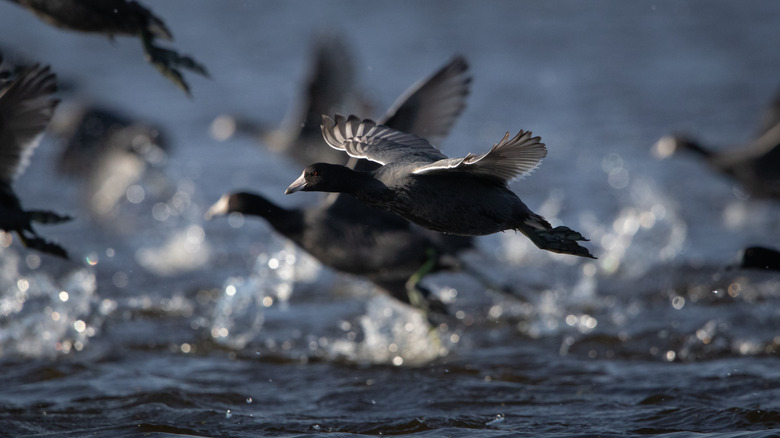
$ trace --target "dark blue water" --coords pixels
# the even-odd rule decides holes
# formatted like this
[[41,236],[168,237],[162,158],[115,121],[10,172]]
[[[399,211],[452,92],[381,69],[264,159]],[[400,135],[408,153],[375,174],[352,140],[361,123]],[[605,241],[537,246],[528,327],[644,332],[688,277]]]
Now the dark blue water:
[[[743,247],[758,244],[780,247],[780,203],[746,198],[735,184],[688,157],[657,161],[649,151],[659,137],[682,130],[724,149],[754,136],[762,111],[780,85],[780,3],[772,2],[333,2],[263,2],[168,0],[146,4],[165,20],[177,39],[170,45],[207,65],[211,80],[187,73],[194,97],[190,100],[144,61],[139,41],[57,31],[15,5],[0,3],[0,45],[49,64],[74,91],[63,93],[62,113],[79,101],[101,104],[162,127],[173,149],[163,168],[142,178],[103,216],[88,213],[81,184],[53,171],[60,145],[46,137],[16,188],[27,207],[49,207],[78,217],[72,223],[39,229],[69,249],[75,260],[66,262],[25,250],[16,242],[0,245],[0,436],[336,436],[369,435],[460,436],[566,436],[767,437],[780,435],[780,274],[731,268]],[[449,304],[453,317],[431,330],[423,315],[375,291],[370,283],[327,270],[258,221],[239,217],[205,222],[202,214],[223,192],[246,187],[292,207],[318,198],[281,193],[302,169],[284,158],[258,148],[251,139],[215,140],[208,127],[216,116],[227,113],[279,125],[294,110],[307,69],[312,38],[325,31],[342,33],[350,43],[363,89],[383,109],[407,87],[459,53],[468,58],[475,80],[465,113],[441,148],[452,156],[484,151],[509,131],[529,129],[542,137],[550,152],[539,169],[511,186],[534,211],[589,236],[597,262],[541,252],[521,235],[507,232],[479,239],[479,250],[466,257],[473,267],[517,292],[514,297],[491,292],[465,274],[435,274],[424,282]]]

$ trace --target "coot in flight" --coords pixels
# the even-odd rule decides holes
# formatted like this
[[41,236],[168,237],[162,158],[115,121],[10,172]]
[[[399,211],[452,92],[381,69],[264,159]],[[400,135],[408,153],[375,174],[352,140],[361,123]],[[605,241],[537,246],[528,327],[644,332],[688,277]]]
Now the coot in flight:
[[245,192],[237,192],[224,195],[205,213],[207,218],[235,212],[264,218],[279,233],[288,238],[323,264],[341,272],[363,276],[382,288],[398,300],[435,313],[445,313],[444,305],[417,282],[426,274],[442,270],[456,270],[460,267],[458,261],[443,248],[419,229],[400,217],[390,214],[371,214],[372,207],[365,206],[356,210],[352,202],[344,202],[349,198],[341,197],[331,204],[321,203],[310,207],[289,209],[281,207],[262,196]]
[[752,195],[761,198],[780,198],[780,92],[766,111],[762,121],[762,126],[757,137],[749,143],[739,146],[720,151],[715,151],[701,145],[699,141],[685,135],[674,135],[661,138],[653,147],[653,153],[660,158],[664,158],[680,150],[688,151],[700,157],[712,168],[731,177]]
[[[399,300],[435,312],[443,312],[443,305],[418,283],[425,274],[439,270],[461,268],[453,254],[472,247],[472,240],[468,237],[444,235],[420,228],[397,216],[361,203],[348,196],[338,196],[309,207],[290,209],[279,207],[260,195],[242,192],[224,195],[208,212],[207,216],[237,212],[264,217],[280,233],[286,236],[325,265],[343,272],[364,276]],[[387,123],[401,128],[432,135],[438,138],[446,136],[465,105],[471,79],[468,73],[468,65],[462,57],[457,56],[430,77],[407,90],[387,112]],[[308,136],[305,122],[297,141],[284,150],[299,161],[312,156],[323,156],[313,150],[334,151],[325,145],[318,125],[316,141]],[[344,50],[330,47],[318,56],[318,69],[325,70],[316,77],[326,81],[336,80],[333,74],[332,58]],[[307,119],[313,116],[312,110],[335,98],[314,80],[309,89],[309,109]],[[354,160],[350,165],[362,170],[369,170],[378,166],[366,160]],[[340,153],[339,161],[343,163],[349,158]]]
[[140,37],[147,60],[163,74],[189,95],[190,90],[178,68],[184,68],[208,77],[206,68],[189,56],[181,55],[173,50],[163,48],[154,44],[154,39],[158,38],[169,41],[173,39],[172,34],[162,20],[136,1],[125,0],[9,0],[29,10],[45,22],[57,27],[84,32],[102,33],[112,38],[116,35],[136,36]]
[[397,214],[412,222],[434,231],[467,236],[485,235],[509,229],[519,230],[540,248],[554,252],[594,258],[588,250],[576,242],[587,240],[581,234],[564,226],[553,227],[542,217],[532,212],[507,186],[509,181],[532,171],[546,155],[546,148],[539,138],[523,130],[510,140],[509,133],[487,153],[459,158],[448,158],[425,139],[351,116],[347,118],[338,115],[333,119],[323,115],[322,133],[327,143],[334,148],[343,150],[352,157],[371,160],[382,166],[370,172],[357,171],[343,166],[324,163],[316,163],[306,168],[300,177],[289,186],[285,193],[289,194],[300,190],[342,193],[351,195],[368,204]]
[[[328,33],[317,36],[314,46],[311,67],[306,80],[301,101],[279,129],[270,129],[262,123],[255,122],[246,118],[223,115],[214,120],[211,128],[214,138],[225,139],[237,132],[258,138],[263,145],[276,152],[283,153],[303,166],[316,162],[327,162],[337,164],[346,164],[349,157],[324,145],[320,127],[322,114],[346,113],[371,114],[371,103],[360,90],[353,57],[344,38],[338,35]],[[432,75],[419,81],[402,93],[379,119],[380,123],[407,132],[422,136],[436,144],[447,135],[465,106],[465,100],[469,92],[471,77],[468,73],[469,66],[462,56],[457,55]]]

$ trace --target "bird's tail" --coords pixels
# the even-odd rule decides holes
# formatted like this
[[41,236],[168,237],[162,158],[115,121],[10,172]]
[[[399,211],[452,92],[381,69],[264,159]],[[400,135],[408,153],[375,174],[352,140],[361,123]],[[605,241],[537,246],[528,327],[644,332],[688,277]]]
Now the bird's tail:
[[529,238],[538,248],[557,253],[574,255],[582,257],[595,258],[588,249],[578,244],[577,241],[589,241],[582,234],[564,226],[560,226],[553,228],[545,219],[538,215],[532,214],[531,216],[523,220],[517,229]]

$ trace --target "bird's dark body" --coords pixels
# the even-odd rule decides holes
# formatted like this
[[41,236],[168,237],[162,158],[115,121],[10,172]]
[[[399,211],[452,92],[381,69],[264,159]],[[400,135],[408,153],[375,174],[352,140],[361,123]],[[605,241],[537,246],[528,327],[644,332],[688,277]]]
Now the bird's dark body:
[[[105,33],[109,35],[139,35],[148,29],[150,22],[154,18],[150,11],[134,1],[116,0],[81,0],[77,1],[25,0],[11,0],[31,10],[40,18],[48,23],[57,27],[85,32],[94,32]],[[166,38],[161,33],[156,36]]]
[[[373,207],[354,202],[339,201],[331,206],[323,204],[303,209],[286,209],[276,206],[260,196],[244,193],[241,207],[233,206],[234,211],[241,211],[246,214],[264,217],[275,230],[291,240],[325,265],[342,272],[364,276],[373,281],[405,281],[430,259],[431,253],[440,254],[446,252],[419,230],[413,229],[408,222],[394,215],[377,214]],[[445,263],[437,259],[437,267],[443,268]]]
[[519,197],[500,182],[463,174],[443,173],[415,174],[394,178],[389,176],[404,174],[404,169],[395,169],[391,166],[384,166],[374,173],[378,181],[394,181],[383,187],[378,187],[378,192],[370,194],[365,193],[357,194],[358,199],[368,204],[394,213],[425,228],[443,233],[467,236],[487,235],[506,230],[520,228],[524,217],[532,213]]
[[477,155],[471,154],[461,158],[448,158],[423,138],[380,125],[370,120],[336,115],[334,119],[323,115],[322,135],[331,147],[345,151],[352,157],[369,159],[382,165],[373,171],[359,171],[342,166],[323,163],[312,164],[285,190],[287,194],[299,191],[314,191],[346,193],[369,205],[391,212],[429,230],[463,236],[481,236],[512,229],[522,232],[539,248],[558,253],[594,258],[588,249],[579,245],[577,241],[588,241],[581,234],[565,226],[552,227],[543,217],[532,212],[507,186],[513,178],[531,172],[546,154],[546,149],[539,137],[533,137],[530,131],[521,131],[511,139],[508,133],[486,153]]

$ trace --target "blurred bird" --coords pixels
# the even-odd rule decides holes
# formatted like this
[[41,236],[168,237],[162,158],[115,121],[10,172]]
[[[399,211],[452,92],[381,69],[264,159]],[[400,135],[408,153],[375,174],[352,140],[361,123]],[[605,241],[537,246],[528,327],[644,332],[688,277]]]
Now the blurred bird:
[[125,0],[8,0],[31,11],[42,20],[56,27],[77,31],[104,34],[113,39],[114,35],[135,36],[140,38],[148,61],[186,93],[190,96],[190,89],[179,69],[184,68],[207,77],[208,73],[204,66],[189,56],[181,55],[175,51],[155,45],[155,38],[172,41],[172,34],[162,20],[136,1]]
[[729,176],[735,180],[753,196],[761,198],[780,198],[780,95],[779,93],[765,113],[758,137],[746,144],[731,149],[720,151],[713,151],[701,145],[697,140],[685,135],[674,135],[661,138],[653,147],[652,151],[658,158],[665,158],[680,150],[690,151],[703,159],[705,163],[716,170]]
[[24,210],[12,187],[13,181],[27,168],[31,156],[51,118],[58,101],[50,96],[56,91],[56,77],[48,67],[40,67],[36,65],[24,70],[2,87],[0,94],[0,229],[7,231],[15,231],[25,246],[59,257],[67,258],[67,251],[60,246],[45,240],[33,229],[32,222],[52,224],[68,221],[71,217],[50,211],[38,210]]
[[528,174],[537,167],[541,159],[546,156],[546,148],[539,138],[523,130],[510,140],[509,133],[487,153],[459,158],[448,158],[423,138],[395,130],[355,116],[345,117],[338,115],[333,119],[323,115],[322,133],[328,144],[352,157],[371,160],[381,165],[378,169],[368,172],[357,171],[344,166],[322,163],[316,163],[307,167],[299,178],[288,187],[287,194],[299,191],[317,191],[349,194],[368,204],[394,213],[414,223],[434,231],[467,236],[486,235],[509,229],[521,230],[537,247],[553,252],[595,258],[577,241],[588,241],[579,233],[563,226],[553,228],[543,217],[532,212],[507,186],[512,179]]
[[62,106],[49,126],[49,131],[64,144],[56,167],[61,174],[80,179],[84,184],[82,191],[84,199],[91,216],[98,221],[113,220],[118,203],[125,197],[129,187],[137,183],[149,172],[159,168],[167,160],[168,146],[164,135],[159,127],[135,120],[114,110],[100,107],[77,105]]
[[755,269],[773,271],[780,271],[780,251],[762,246],[752,246],[744,249],[741,253],[739,267],[745,269]]
[[428,273],[444,270],[457,270],[460,266],[459,262],[436,243],[400,217],[386,214],[365,214],[364,210],[354,208],[350,203],[339,200],[331,204],[323,203],[304,208],[287,209],[279,206],[262,196],[245,192],[236,192],[223,195],[206,213],[207,219],[235,212],[264,218],[279,233],[288,238],[326,266],[341,272],[365,277],[400,301],[433,313],[446,313],[444,305],[429,291],[419,284],[419,280]]
[[[453,254],[473,246],[473,242],[469,237],[443,235],[420,228],[399,217],[363,204],[348,196],[337,196],[310,207],[295,209],[285,209],[275,205],[261,196],[248,193],[233,193],[225,195],[208,210],[207,217],[235,212],[264,217],[280,233],[286,236],[325,265],[343,272],[364,276],[401,301],[434,313],[444,313],[444,306],[426,289],[419,284],[419,280],[428,273],[443,270],[456,270],[462,267]],[[471,80],[466,61],[458,55],[429,78],[417,84],[404,93],[387,112],[387,123],[437,137],[446,136],[465,106]],[[289,153],[298,160],[304,160],[317,155],[304,147],[300,155],[295,151],[299,144],[290,145]],[[309,142],[312,148],[328,149],[319,131],[316,139]],[[365,160],[349,163],[353,166],[373,168],[374,164]],[[309,86],[310,90],[321,86]]]
[[[314,162],[347,163],[348,157],[326,146],[321,135],[320,127],[322,114],[347,113],[367,114],[372,106],[360,91],[352,57],[344,38],[331,34],[325,34],[316,39],[310,73],[307,78],[302,102],[280,128],[272,129],[247,119],[224,115],[214,120],[211,128],[212,136],[223,141],[236,133],[247,134],[257,138],[271,150],[285,154],[303,167]],[[379,120],[384,124],[429,138],[435,145],[446,136],[465,106],[465,99],[469,92],[471,78],[468,74],[468,64],[462,56],[457,56],[431,76],[420,81],[402,93]]]
[[313,159],[325,161],[338,160],[346,162],[345,158],[324,146],[319,127],[321,114],[350,110],[359,113],[364,113],[370,111],[371,106],[359,90],[353,59],[348,47],[343,38],[335,34],[325,33],[315,38],[310,69],[307,76],[301,102],[295,106],[280,127],[272,128],[261,122],[257,122],[244,117],[221,115],[212,122],[211,129],[212,136],[219,140],[225,140],[236,134],[247,135],[257,139],[259,143],[275,152],[284,154],[298,163],[306,163]]

